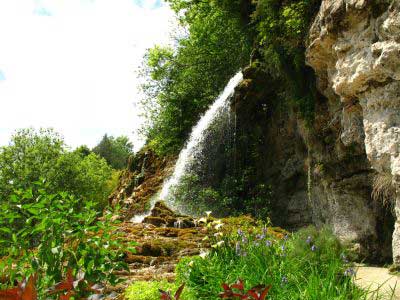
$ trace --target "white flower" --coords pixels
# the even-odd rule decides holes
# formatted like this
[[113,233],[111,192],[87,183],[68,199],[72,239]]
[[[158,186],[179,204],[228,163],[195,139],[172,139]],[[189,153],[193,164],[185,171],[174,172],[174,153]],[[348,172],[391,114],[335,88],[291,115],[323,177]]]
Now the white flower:
[[211,215],[212,211],[207,211],[205,212],[207,216],[208,217]]
[[224,243],[224,241],[221,241],[217,243],[211,246],[211,247],[216,248],[221,247]]
[[225,224],[220,223],[214,226],[216,227],[213,227],[217,230],[218,230]]
[[206,252],[202,252],[198,255],[203,259],[205,259],[208,255],[210,253]]
[[197,221],[200,223],[207,223],[207,219],[204,217],[202,218],[201,218]]

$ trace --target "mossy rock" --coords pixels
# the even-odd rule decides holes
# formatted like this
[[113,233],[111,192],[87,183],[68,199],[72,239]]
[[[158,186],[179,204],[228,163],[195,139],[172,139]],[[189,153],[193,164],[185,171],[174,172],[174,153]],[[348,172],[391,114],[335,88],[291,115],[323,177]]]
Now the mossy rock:
[[158,227],[163,226],[161,225],[166,225],[166,220],[160,217],[149,216],[145,218],[144,217],[143,223],[146,223],[154,225]]

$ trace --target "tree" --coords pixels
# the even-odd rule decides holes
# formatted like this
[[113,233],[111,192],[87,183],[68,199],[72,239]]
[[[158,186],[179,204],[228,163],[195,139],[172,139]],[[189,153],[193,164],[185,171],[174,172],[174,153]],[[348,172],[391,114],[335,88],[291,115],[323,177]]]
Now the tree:
[[0,148],[0,201],[7,201],[9,196],[16,190],[21,189],[28,189],[33,183],[42,179],[47,180],[48,193],[68,192],[84,199],[89,199],[104,204],[109,192],[110,192],[106,182],[111,178],[111,169],[105,160],[93,153],[82,157],[82,151],[77,151],[69,152],[61,136],[51,129],[41,129],[38,131],[31,129],[24,129],[16,132],[12,137],[9,145]]
[[112,136],[109,137],[107,134],[105,134],[99,144],[93,148],[93,152],[97,154],[101,157],[105,159],[108,163],[111,166],[115,169],[122,169],[126,167],[127,161],[129,157],[133,152],[133,146],[128,137],[124,136],[120,136],[116,138]]
[[180,18],[183,34],[176,36],[178,46],[174,48],[157,46],[149,50],[145,56],[145,61],[140,73],[144,81],[142,88],[145,96],[142,103],[148,122],[141,132],[147,137],[149,145],[160,154],[164,154],[178,151],[182,146],[192,128],[200,117],[223,89],[231,77],[245,65],[249,63],[251,44],[250,35],[243,25],[239,10],[227,10],[215,1],[192,1],[170,0],[171,4]]

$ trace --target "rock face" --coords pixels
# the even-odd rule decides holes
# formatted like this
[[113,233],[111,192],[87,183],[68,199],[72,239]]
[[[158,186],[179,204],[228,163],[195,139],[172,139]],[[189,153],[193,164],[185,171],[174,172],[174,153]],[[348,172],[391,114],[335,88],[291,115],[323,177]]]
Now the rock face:
[[[307,61],[317,74],[319,90],[327,97],[331,107],[338,107],[341,126],[340,139],[344,146],[356,145],[365,149],[366,156],[376,178],[390,178],[392,184],[397,191],[388,196],[395,207],[396,221],[392,244],[394,262],[400,265],[400,196],[399,192],[400,176],[400,38],[400,1],[387,1],[347,0],[324,0],[310,32],[307,54]],[[358,207],[359,209],[350,211],[347,219],[359,219],[359,228],[353,232],[344,226],[346,234],[373,232],[377,235],[372,218],[364,218],[370,214],[365,211],[366,207]],[[348,197],[343,195],[338,197],[341,204],[346,197],[347,201],[354,201],[353,196]],[[351,222],[348,227],[354,227],[356,222]]]

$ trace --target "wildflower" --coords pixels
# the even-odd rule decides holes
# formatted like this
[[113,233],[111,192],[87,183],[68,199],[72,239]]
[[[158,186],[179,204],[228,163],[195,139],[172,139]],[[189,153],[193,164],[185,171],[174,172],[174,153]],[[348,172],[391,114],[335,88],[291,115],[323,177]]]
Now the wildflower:
[[254,246],[259,247],[260,245],[260,243],[258,242],[254,242]]
[[287,233],[284,237],[284,240],[288,240],[289,236]]
[[213,227],[217,230],[218,230],[225,224],[220,223],[214,226],[216,227]]
[[272,242],[269,240],[268,239],[265,243],[267,247],[271,247],[272,246]]
[[205,212],[208,218],[209,216],[210,218],[210,216],[212,212],[213,211],[207,211]]
[[213,235],[216,237],[222,237],[223,235],[223,233],[222,232],[218,232]]
[[343,252],[341,255],[341,258],[344,263],[348,263],[349,261],[347,257]]
[[285,245],[281,245],[281,250],[284,251],[285,251],[286,248]]
[[241,256],[243,257],[247,257],[247,252],[245,251],[243,252],[242,252]]
[[242,238],[242,243],[248,243],[248,238],[244,236]]
[[312,237],[310,236],[308,236],[306,240],[306,243],[309,244],[312,242]]
[[237,232],[239,236],[244,236],[244,232],[240,229],[238,229]]
[[265,238],[265,234],[257,234],[256,237],[257,239],[261,240]]
[[352,277],[356,275],[356,273],[354,269],[353,268],[349,268],[345,270],[344,275],[347,276]]
[[203,217],[204,218],[201,218],[197,221],[200,223],[207,223],[207,219]]
[[311,251],[314,252],[316,252],[314,251],[318,248],[314,245],[311,246]]
[[203,259],[204,259],[208,256],[208,252],[202,252],[198,255]]
[[282,286],[287,284],[288,282],[288,278],[286,276],[282,276],[281,283]]
[[224,241],[220,241],[215,244],[210,247],[217,248],[221,247],[224,243]]
[[237,242],[235,246],[235,251],[236,255],[240,255],[241,251],[241,249],[240,242]]

